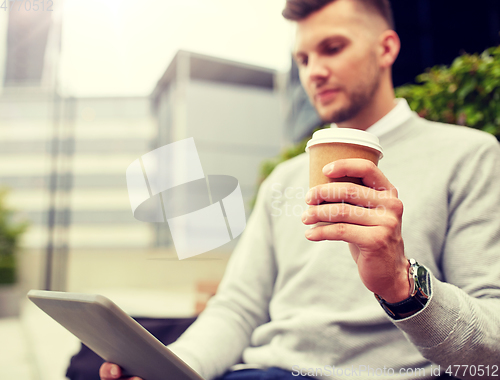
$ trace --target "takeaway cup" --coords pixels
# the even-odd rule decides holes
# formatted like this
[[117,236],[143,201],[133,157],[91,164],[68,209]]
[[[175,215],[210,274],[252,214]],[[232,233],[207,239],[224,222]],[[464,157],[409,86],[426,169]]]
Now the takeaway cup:
[[316,131],[307,143],[306,150],[309,154],[309,188],[322,184],[333,182],[351,182],[362,185],[362,180],[359,178],[348,177],[336,178],[330,178],[324,175],[322,170],[325,165],[339,159],[350,158],[361,158],[369,160],[378,166],[378,162],[383,156],[383,151],[381,147],[377,136],[365,131],[354,129],[333,127]]

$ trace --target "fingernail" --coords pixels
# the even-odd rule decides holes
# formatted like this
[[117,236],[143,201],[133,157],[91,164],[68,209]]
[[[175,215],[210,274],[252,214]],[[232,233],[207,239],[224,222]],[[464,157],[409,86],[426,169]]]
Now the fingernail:
[[323,167],[323,173],[326,175],[330,174],[333,170],[334,168],[334,164],[328,164]]
[[313,231],[311,229],[307,229],[309,230],[306,230],[305,234],[306,238],[308,238],[312,235]]
[[307,222],[308,216],[308,215],[304,213],[302,216],[302,221],[303,223]]
[[110,371],[110,372],[113,378],[114,377],[118,377],[119,375],[119,371],[117,367],[115,366],[113,366]]
[[308,203],[311,201],[312,195],[310,191],[307,192],[309,193],[307,193],[305,198],[305,202]]

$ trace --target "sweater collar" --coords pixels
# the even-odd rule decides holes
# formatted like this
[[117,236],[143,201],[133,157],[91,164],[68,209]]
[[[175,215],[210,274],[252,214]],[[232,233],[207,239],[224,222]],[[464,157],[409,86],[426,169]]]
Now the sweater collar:
[[[395,100],[395,106],[392,110],[379,120],[370,127],[365,130],[379,137],[393,130],[413,116],[413,113],[410,108],[406,100],[407,99],[399,98]],[[331,126],[332,128],[336,128],[337,126],[334,122]]]

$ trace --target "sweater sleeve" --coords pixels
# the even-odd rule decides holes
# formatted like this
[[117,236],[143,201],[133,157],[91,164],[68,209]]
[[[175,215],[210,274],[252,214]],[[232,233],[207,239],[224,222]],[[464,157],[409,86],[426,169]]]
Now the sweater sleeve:
[[209,380],[221,375],[232,365],[240,362],[243,350],[249,346],[251,334],[255,328],[269,320],[269,303],[273,290],[277,271],[272,242],[272,233],[267,195],[271,176],[260,187],[255,207],[235,249],[231,256],[216,295],[210,299],[205,309],[196,320],[177,341],[168,346],[173,352],[187,363],[205,379]]
[[[431,276],[432,295],[425,308],[416,314],[405,319],[394,322],[427,359],[440,366],[443,371],[450,369],[450,374],[461,379],[477,378],[479,366],[490,366],[490,376],[492,366],[496,366],[498,376],[500,376],[500,277],[500,147],[496,139],[488,139],[459,163],[449,190],[448,219],[448,229],[445,244],[439,259],[444,277],[443,282]],[[463,366],[457,372],[457,365]],[[484,372],[484,378],[490,378]]]

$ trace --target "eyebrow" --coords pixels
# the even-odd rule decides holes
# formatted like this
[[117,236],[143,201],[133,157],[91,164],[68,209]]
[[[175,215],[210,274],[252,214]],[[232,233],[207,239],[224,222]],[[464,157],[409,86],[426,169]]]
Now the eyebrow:
[[[325,38],[318,43],[315,48],[316,49],[325,47],[327,45],[332,42],[343,41],[347,40],[345,39],[347,38],[341,35],[334,35]],[[300,56],[305,55],[305,53],[301,51],[296,51],[291,54],[296,58]]]

